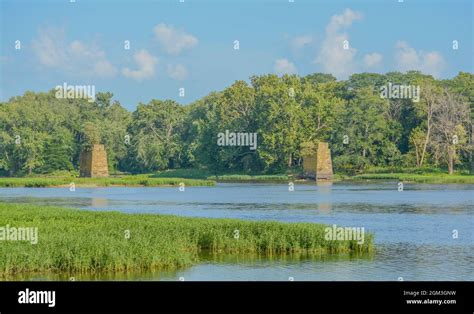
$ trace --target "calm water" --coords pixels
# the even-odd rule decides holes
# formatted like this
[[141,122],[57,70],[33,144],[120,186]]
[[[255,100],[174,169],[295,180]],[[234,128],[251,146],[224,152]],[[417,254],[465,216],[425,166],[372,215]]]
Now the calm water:
[[[0,188],[0,201],[29,203],[75,207],[90,210],[117,210],[129,213],[154,213],[201,217],[234,218],[253,220],[270,220],[290,222],[312,222],[360,227],[375,234],[377,252],[370,256],[338,255],[307,259],[286,258],[282,259],[265,259],[249,256],[203,256],[200,264],[186,269],[171,272],[107,275],[96,277],[76,277],[76,279],[127,280],[187,280],[289,280],[290,276],[296,280],[400,280],[462,280],[474,280],[474,185],[449,185],[405,184],[404,191],[398,192],[397,181],[373,184],[354,184],[336,183],[332,185],[296,184],[294,192],[289,192],[287,184],[219,184],[214,187],[187,187],[183,193],[176,188],[77,188],[73,193],[67,188]],[[29,280],[52,279],[69,279],[63,276],[38,276],[20,278]],[[458,239],[453,239],[453,229],[458,231]]]

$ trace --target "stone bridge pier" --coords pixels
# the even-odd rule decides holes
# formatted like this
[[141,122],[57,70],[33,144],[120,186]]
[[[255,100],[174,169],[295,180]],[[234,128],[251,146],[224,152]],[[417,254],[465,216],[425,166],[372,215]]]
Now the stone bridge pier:
[[94,144],[93,146],[87,149],[83,149],[80,154],[79,162],[80,166],[80,177],[109,177],[108,169],[107,154],[104,145],[100,144]]
[[309,178],[316,179],[316,181],[332,181],[333,177],[333,172],[331,154],[328,143],[319,141],[317,151],[309,154],[303,157],[303,163],[304,175]]

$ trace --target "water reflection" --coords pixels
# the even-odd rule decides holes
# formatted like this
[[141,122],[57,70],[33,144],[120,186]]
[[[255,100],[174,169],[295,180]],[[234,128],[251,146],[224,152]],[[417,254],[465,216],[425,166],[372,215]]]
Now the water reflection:
[[330,191],[332,186],[333,186],[333,182],[329,181],[317,181],[316,184],[320,190],[324,191],[325,190]]
[[403,243],[392,245],[379,245],[375,254],[360,254],[356,255],[346,254],[324,255],[311,257],[292,255],[275,257],[251,255],[201,254],[199,263],[191,267],[169,271],[92,274],[33,274],[3,278],[0,280],[69,280],[73,279],[77,281],[86,280],[155,280],[176,281],[182,278],[186,281],[276,281],[287,281],[290,276],[299,281],[397,281],[399,277],[403,277],[404,281],[417,281],[421,280],[440,281],[474,281],[473,257],[472,253],[474,246],[467,248],[460,246],[451,247],[433,246],[420,246]]
[[318,203],[317,206],[317,208],[319,212],[327,214],[331,212],[332,206],[332,204],[330,203]]
[[92,199],[91,206],[94,207],[107,207],[108,205],[108,199],[106,198],[99,198],[93,197]]
[[[241,267],[265,272],[265,270],[274,268],[279,269],[286,268],[290,269],[303,264],[321,264],[329,262],[334,263],[344,261],[371,261],[374,257],[373,253],[358,254],[350,253],[345,253],[328,255],[324,254],[317,255],[293,254],[273,256],[254,254],[234,254],[212,253],[200,253],[198,265],[206,265],[206,267],[214,267],[218,273],[201,280],[222,280],[218,278],[226,275],[226,271],[219,270],[222,266],[224,269]],[[108,281],[113,280],[117,281],[128,280],[178,280],[183,277],[187,280],[200,280],[188,275],[198,266],[193,267],[171,270],[140,272],[130,272],[90,274],[80,273],[65,273],[57,274],[53,273],[43,274],[27,274],[13,275],[2,278],[0,280],[37,281]],[[236,280],[259,280],[259,273],[254,273],[251,277],[247,278],[233,279]],[[231,279],[221,279],[224,280],[233,280]]]

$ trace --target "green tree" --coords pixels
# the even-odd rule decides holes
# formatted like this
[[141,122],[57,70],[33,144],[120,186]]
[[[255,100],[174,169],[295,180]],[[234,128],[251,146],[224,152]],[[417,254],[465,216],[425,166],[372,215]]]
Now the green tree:
[[180,155],[182,144],[180,140],[180,131],[184,117],[184,109],[174,101],[168,100],[163,101],[153,100],[146,104],[139,104],[136,111],[133,114],[133,120],[129,127],[130,140],[129,159],[131,168],[137,171],[154,171],[177,167],[180,163]]

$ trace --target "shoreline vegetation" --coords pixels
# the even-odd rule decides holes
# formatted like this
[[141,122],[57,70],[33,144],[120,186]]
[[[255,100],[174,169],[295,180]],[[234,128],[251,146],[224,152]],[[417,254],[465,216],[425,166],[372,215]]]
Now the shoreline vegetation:
[[311,256],[325,254],[347,253],[362,254],[374,252],[374,235],[366,232],[364,243],[359,245],[356,240],[325,241],[325,231],[326,225],[310,223],[287,223],[268,221],[261,222],[232,219],[199,218],[151,214],[129,214],[117,212],[98,212],[67,208],[9,203],[0,203],[0,225],[14,227],[37,227],[38,244],[32,244],[26,241],[2,241],[0,248],[0,277],[18,274],[43,272],[54,273],[92,273],[142,271],[173,269],[190,266],[199,262],[199,252],[219,254],[258,254],[264,256],[300,255]]
[[75,187],[102,187],[125,186],[134,187],[139,186],[146,187],[169,186],[180,186],[182,183],[185,186],[211,186],[215,185],[215,182],[211,180],[179,178],[157,178],[150,175],[126,175],[122,176],[113,176],[106,178],[80,178],[72,176],[50,177],[40,177],[36,176],[32,177],[19,177],[15,178],[5,177],[0,178],[0,187],[71,187],[72,183],[73,183]]
[[[370,180],[404,181],[405,182],[446,184],[450,183],[467,184],[474,184],[474,175],[470,174],[466,171],[461,171],[450,175],[446,173],[446,170],[437,168],[414,168],[392,167],[373,167],[367,169],[361,173],[349,174],[339,173],[335,173],[333,182],[348,181],[358,182]],[[313,180],[308,180],[303,177],[301,170],[290,173],[268,174],[234,174],[230,173],[212,174],[207,171],[199,169],[176,169],[158,172],[151,176],[163,178],[169,177],[195,179],[202,179],[213,180],[217,182],[250,183],[271,183],[304,182],[310,182]]]
[[349,178],[349,181],[391,181],[395,180],[400,182],[415,183],[440,184],[474,184],[474,175],[459,175],[437,174],[436,175],[430,174],[417,174],[395,173],[384,173],[382,174],[365,174],[357,175],[353,177]]
[[446,169],[427,167],[422,168],[398,167],[371,167],[362,173],[347,177],[342,177],[343,180],[354,181],[371,181],[375,180],[382,181],[391,181],[395,180],[400,182],[415,183],[440,184],[474,184],[474,175],[470,173],[466,170],[462,171],[458,171],[452,174],[447,173]]
[[[80,178],[76,172],[59,172],[48,175],[39,175],[20,177],[0,177],[0,188],[15,187],[70,187],[72,182],[77,187],[135,187],[139,186],[148,187],[158,187],[181,186],[214,186],[216,182],[229,183],[277,183],[300,182],[314,182],[314,180],[304,178],[301,171],[297,171],[293,174],[284,173],[274,174],[259,174],[227,173],[213,174],[206,170],[189,168],[191,169],[175,169],[146,174],[131,174],[119,173],[106,178]],[[416,168],[403,168],[373,167],[361,173],[357,173],[352,175],[335,173],[333,182],[397,181],[415,183],[442,184],[474,184],[474,175],[464,172],[459,172],[449,175],[443,169],[431,168],[420,169]]]

